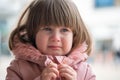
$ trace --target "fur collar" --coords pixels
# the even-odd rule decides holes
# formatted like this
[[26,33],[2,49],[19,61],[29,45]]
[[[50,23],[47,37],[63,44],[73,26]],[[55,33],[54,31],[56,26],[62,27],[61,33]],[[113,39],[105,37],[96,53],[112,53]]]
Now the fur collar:
[[50,62],[54,62],[58,64],[64,63],[69,65],[71,66],[76,64],[82,61],[85,61],[87,58],[88,57],[86,53],[83,52],[87,49],[87,45],[84,43],[77,48],[72,51],[69,55],[70,56],[57,56],[43,55],[34,47],[30,44],[25,44],[19,41],[20,40],[15,40],[15,47],[12,51],[16,58],[18,58],[30,61],[38,64],[42,66],[47,66]]

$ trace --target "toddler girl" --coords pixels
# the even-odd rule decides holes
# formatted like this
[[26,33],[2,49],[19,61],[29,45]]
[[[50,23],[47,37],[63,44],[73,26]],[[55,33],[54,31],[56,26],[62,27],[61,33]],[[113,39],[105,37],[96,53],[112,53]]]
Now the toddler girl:
[[19,21],[17,26],[11,34],[9,40],[9,45],[10,49],[13,53],[15,55],[15,59],[13,60],[7,70],[6,80],[95,80],[95,74],[93,73],[89,64],[85,62],[92,49],[92,42],[89,34],[81,18],[78,10],[76,6],[72,0],[33,0],[23,13]]

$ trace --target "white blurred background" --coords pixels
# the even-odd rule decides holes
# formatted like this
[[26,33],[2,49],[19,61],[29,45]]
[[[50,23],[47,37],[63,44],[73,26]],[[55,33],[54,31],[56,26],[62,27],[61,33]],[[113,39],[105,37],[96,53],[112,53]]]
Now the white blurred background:
[[[93,69],[96,74],[97,78],[97,80],[120,80],[120,0],[74,0],[78,7],[83,20],[90,31],[93,38],[94,44],[94,50],[92,54],[90,56],[88,60],[88,62],[92,65]],[[0,0],[0,80],[5,80],[6,70],[6,69],[13,57],[10,53],[8,46],[8,38],[10,33],[14,27],[17,23],[17,21],[21,12],[25,6],[30,0]]]

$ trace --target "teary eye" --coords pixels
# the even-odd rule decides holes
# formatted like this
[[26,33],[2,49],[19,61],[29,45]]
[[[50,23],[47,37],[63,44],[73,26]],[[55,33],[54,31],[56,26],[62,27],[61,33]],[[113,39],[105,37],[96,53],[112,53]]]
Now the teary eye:
[[43,28],[43,30],[47,31],[51,31],[52,29],[48,27],[44,27],[46,28]]
[[69,30],[70,29],[64,28],[60,31],[64,32],[68,32]]

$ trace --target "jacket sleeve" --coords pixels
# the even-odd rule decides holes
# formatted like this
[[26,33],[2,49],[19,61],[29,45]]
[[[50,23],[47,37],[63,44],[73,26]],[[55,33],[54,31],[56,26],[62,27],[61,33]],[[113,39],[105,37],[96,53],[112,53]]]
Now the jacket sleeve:
[[75,66],[73,67],[76,71],[78,75],[77,78],[77,80],[96,80],[96,77],[93,71],[91,66],[89,66],[91,65],[85,62],[82,62],[76,65],[76,69],[74,68]]
[[22,78],[19,71],[18,63],[14,61],[13,60],[10,64],[10,65],[7,69],[7,71],[6,80],[22,80]]
[[40,76],[38,76],[38,77],[33,80],[40,80]]
[[[23,75],[20,71],[19,62],[20,61],[14,60],[9,64],[11,65],[7,68],[7,72],[6,79],[4,80],[23,80]],[[40,80],[40,76],[37,77],[32,80]]]
[[96,76],[93,71],[90,65],[88,64],[87,63],[87,67],[85,80],[96,80]]

